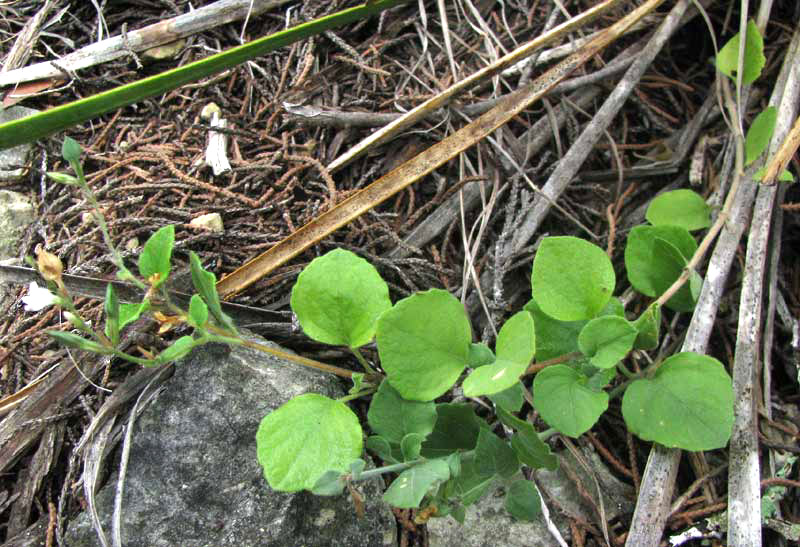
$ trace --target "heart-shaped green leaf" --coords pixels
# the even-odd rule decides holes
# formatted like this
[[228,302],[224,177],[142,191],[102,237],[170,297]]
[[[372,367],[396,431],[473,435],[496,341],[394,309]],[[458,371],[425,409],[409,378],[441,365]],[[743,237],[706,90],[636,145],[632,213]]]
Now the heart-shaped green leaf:
[[275,490],[290,492],[305,489],[312,489],[323,474],[330,470],[347,472],[352,462],[362,455],[362,432],[358,417],[344,403],[316,394],[310,393],[295,397],[263,418],[256,435],[258,460],[264,470],[264,474],[270,486]]
[[415,294],[396,303],[394,307],[383,314],[378,321],[376,340],[382,365],[392,386],[407,400],[430,401],[443,394],[455,383],[468,362],[471,334],[470,326],[462,304],[446,290],[433,289],[428,291]]
[[483,395],[499,393],[515,385],[532,360],[535,350],[534,322],[532,316],[528,312],[523,310],[510,318],[503,326],[498,335],[496,347],[496,361],[492,364],[475,369],[462,383],[465,395],[472,397]]
[[600,368],[609,368],[613,367],[628,354],[633,347],[634,341],[638,333],[631,323],[621,317],[614,315],[610,315],[592,319],[581,331],[578,340],[580,350],[590,361],[593,366]]
[[609,258],[601,248],[587,241],[572,236],[544,237],[534,259],[532,275],[532,285],[533,297],[544,312],[554,318],[563,321],[573,321],[593,318],[599,313],[611,298],[615,285],[615,274]]
[[313,260],[302,272],[292,290],[291,307],[304,331],[309,337],[326,344],[347,346],[355,348],[370,342],[374,336],[378,317],[391,307],[387,285],[374,267],[362,258],[345,249],[335,249]]
[[489,399],[498,407],[510,412],[518,412],[522,407],[524,403],[524,387],[521,382],[517,381],[513,386],[495,394],[489,395]]
[[608,406],[608,396],[605,392],[592,390],[587,385],[588,377],[565,365],[554,365],[544,369],[536,375],[533,386],[534,406],[544,421],[562,433],[572,437],[578,437],[593,426]]
[[660,194],[650,202],[645,215],[647,220],[654,226],[678,226],[690,231],[706,228],[711,225],[710,207],[698,193],[688,189],[678,189]]
[[733,395],[731,378],[721,363],[712,357],[685,351],[665,359],[652,378],[636,380],[627,389],[623,397],[622,412],[628,428],[640,438],[667,446],[696,451],[720,448],[726,445],[731,435],[733,420]]
[[660,326],[661,318],[660,307],[654,302],[633,322],[633,326],[637,329],[638,334],[634,344],[634,349],[650,350],[658,347],[659,342]]

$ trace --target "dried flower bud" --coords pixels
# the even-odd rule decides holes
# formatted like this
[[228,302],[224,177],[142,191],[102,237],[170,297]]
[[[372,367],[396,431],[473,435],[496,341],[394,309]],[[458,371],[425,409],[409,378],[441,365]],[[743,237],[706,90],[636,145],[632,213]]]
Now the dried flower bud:
[[63,270],[63,266],[61,260],[54,254],[46,251],[42,249],[38,249],[37,256],[37,267],[40,273],[45,280],[54,282],[59,285],[61,284],[61,278]]

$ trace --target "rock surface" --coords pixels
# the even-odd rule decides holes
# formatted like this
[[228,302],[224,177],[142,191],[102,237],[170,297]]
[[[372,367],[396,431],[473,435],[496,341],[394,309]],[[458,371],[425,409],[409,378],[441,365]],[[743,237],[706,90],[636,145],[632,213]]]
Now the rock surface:
[[[488,546],[507,547],[558,547],[559,543],[550,533],[541,518],[533,522],[524,522],[513,519],[504,508],[504,492],[499,487],[491,490],[472,506],[468,507],[464,524],[460,525],[450,517],[428,520],[429,547],[484,547]],[[582,498],[575,484],[568,475],[578,477],[587,492],[596,493],[594,482],[587,472],[567,450],[559,453],[559,468],[554,471],[540,470],[536,472],[536,481],[546,499],[551,518],[559,529],[564,539],[569,543],[568,524],[564,516],[578,517],[583,521],[596,523],[596,514],[586,500]],[[621,513],[632,513],[635,497],[632,488],[615,478],[592,450],[584,449],[583,456],[600,485],[607,519],[612,519]],[[569,473],[564,471],[568,467]]]
[[25,195],[12,191],[0,190],[0,260],[18,257],[20,250],[20,240],[27,226],[35,220],[33,205]]
[[[262,417],[296,394],[314,392],[337,398],[344,393],[337,378],[251,350],[206,345],[178,364],[165,389],[137,420],[129,461],[122,508],[122,544],[128,547],[296,547],[374,547],[396,545],[396,527],[393,515],[380,499],[379,482],[360,483],[367,502],[365,518],[359,520],[348,497],[317,497],[305,492],[289,494],[271,491],[256,458],[255,434]],[[71,525],[66,542],[72,547],[86,547],[100,545],[87,515],[83,514]],[[115,480],[111,480],[97,496],[101,521],[109,539]]]
[[[0,151],[0,181],[15,181],[20,179],[25,174],[26,168],[16,166],[27,166],[30,153],[32,149],[32,144],[25,144]],[[12,121],[38,113],[38,110],[33,109],[20,106],[14,106],[4,110],[0,108],[0,123]]]

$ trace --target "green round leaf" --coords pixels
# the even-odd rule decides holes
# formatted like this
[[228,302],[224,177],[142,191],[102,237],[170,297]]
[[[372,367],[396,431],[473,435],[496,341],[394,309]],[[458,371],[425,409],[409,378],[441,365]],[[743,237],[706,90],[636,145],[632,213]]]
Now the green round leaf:
[[619,361],[625,357],[632,348],[637,335],[637,330],[624,318],[614,315],[608,315],[591,320],[582,330],[579,336],[578,342],[581,352],[588,357],[593,366],[600,368],[610,368],[615,366]]
[[[763,40],[755,22],[751,19],[747,23],[745,51],[742,79],[743,85],[749,85],[757,79],[766,63],[766,59],[763,53]],[[740,41],[740,33],[738,33],[725,44],[716,56],[716,66],[722,73],[735,80],[735,74],[738,69],[738,64]]]
[[258,460],[264,470],[264,474],[270,486],[275,490],[289,492],[313,488],[320,477],[328,470],[347,472],[352,462],[362,455],[362,432],[358,418],[344,403],[316,394],[305,394],[292,399],[263,418],[256,435]]
[[468,361],[471,338],[470,326],[462,304],[446,290],[434,289],[415,294],[398,302],[378,319],[376,339],[382,366],[391,384],[405,400],[430,401],[446,392],[456,381],[464,369]]
[[680,189],[660,194],[650,202],[646,212],[646,218],[653,226],[678,226],[690,231],[706,228],[711,225],[710,207],[700,195],[690,189]]
[[536,375],[533,386],[534,406],[546,423],[562,433],[572,437],[578,437],[593,426],[608,406],[608,396],[605,392],[590,390],[586,384],[588,380],[586,376],[565,365],[554,365],[544,369]]
[[432,432],[437,418],[435,403],[404,400],[400,395],[385,379],[381,384],[376,394],[373,396],[367,416],[370,427],[379,435],[390,442],[399,443],[407,434],[414,433],[419,434],[423,439]]
[[[634,227],[629,234],[625,251],[625,265],[629,281],[636,290],[649,297],[658,297],[678,279],[689,259],[697,248],[697,244],[685,228],[673,226],[649,226],[643,225]],[[692,311],[695,302],[689,284],[685,284],[668,302],[669,307],[678,311]]]
[[643,379],[633,382],[627,389],[622,400],[622,413],[628,427],[633,433],[645,440],[657,442],[665,446],[697,451],[724,447],[730,438],[733,421],[733,398],[732,381],[723,365],[714,358],[690,352],[675,354],[665,360],[651,379]]
[[423,462],[404,471],[394,480],[383,496],[383,500],[394,507],[403,508],[417,508],[425,495],[436,485],[447,480],[450,475],[450,467],[445,459],[436,459]]
[[335,249],[313,260],[299,276],[291,294],[291,307],[304,331],[310,338],[327,344],[358,347],[370,342],[374,336],[377,318],[391,307],[387,285],[373,266],[353,253],[343,249]]
[[369,451],[375,454],[387,463],[398,463],[398,461],[393,454],[391,445],[387,440],[380,436],[371,436],[367,438],[366,447]]
[[419,458],[422,443],[424,439],[422,435],[415,433],[410,433],[401,440],[400,444],[401,452],[403,456],[403,461],[412,461]]
[[541,501],[539,493],[536,487],[532,482],[525,479],[520,479],[511,484],[506,495],[505,504],[505,508],[514,518],[524,521],[533,521],[541,514]]
[[532,360],[535,350],[534,322],[532,316],[528,312],[523,310],[510,318],[503,326],[498,335],[496,346],[497,358],[493,364],[475,369],[463,382],[464,394],[471,397],[498,393],[515,385]]
[[602,310],[609,300],[615,287],[615,276],[612,264],[604,251],[590,242],[572,236],[560,236],[543,238],[534,259],[532,277],[532,285],[533,297],[544,313],[560,321],[573,321],[593,318]]
[[154,233],[147,241],[144,245],[138,260],[138,267],[141,276],[150,281],[153,287],[157,287],[167,280],[170,270],[170,265],[171,257],[175,236],[175,230],[174,225],[169,225],[161,228]]
[[758,115],[753,121],[747,132],[745,143],[746,158],[745,165],[750,165],[766,150],[775,128],[777,117],[777,109],[773,106],[769,106]]

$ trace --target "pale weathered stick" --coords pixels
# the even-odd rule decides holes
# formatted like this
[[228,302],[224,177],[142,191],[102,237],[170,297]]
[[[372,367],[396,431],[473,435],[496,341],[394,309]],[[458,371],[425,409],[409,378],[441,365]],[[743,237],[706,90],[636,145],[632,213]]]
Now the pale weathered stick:
[[[770,228],[778,187],[761,185],[759,188],[748,238],[746,258],[740,298],[737,338],[733,367],[734,411],[735,418],[730,446],[730,464],[728,486],[728,546],[733,547],[760,547],[762,539],[759,444],[756,417],[758,392],[756,388],[761,339],[764,282],[769,252]],[[781,141],[789,134],[791,121],[796,117],[800,95],[800,70],[789,70],[782,94],[776,89],[770,104],[779,103],[777,122],[768,157],[772,157],[778,149]],[[784,60],[784,68],[800,66],[800,32],[796,32]]]
[[18,35],[11,49],[7,54],[0,73],[7,72],[22,66],[28,61],[38,39],[42,26],[50,12],[62,1],[60,0],[47,0],[35,15],[28,20]]
[[204,30],[244,18],[250,13],[251,17],[287,3],[291,0],[220,0],[212,4],[146,27],[142,29],[127,32],[127,46],[122,36],[113,37],[92,44],[54,61],[47,61],[26,67],[0,73],[0,87],[36,80],[65,76],[64,71],[72,72],[129,55],[129,50],[142,51],[177,40]]
[[395,135],[428,115],[428,113],[442,107],[459,94],[465,91],[475,84],[497,74],[505,68],[532,54],[538,49],[591,21],[617,4],[620,0],[606,0],[600,4],[563,23],[552,30],[509,53],[491,65],[480,70],[454,84],[443,92],[420,104],[398,119],[363,140],[329,164],[326,168],[331,172],[338,170],[362,155],[371,148],[387,141]]

